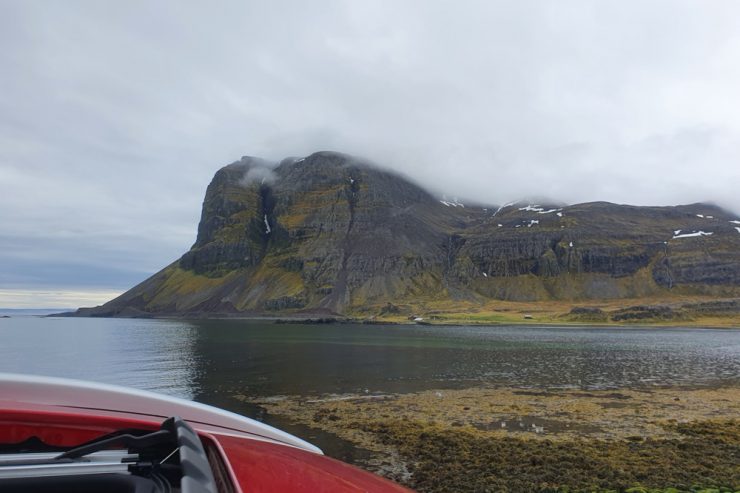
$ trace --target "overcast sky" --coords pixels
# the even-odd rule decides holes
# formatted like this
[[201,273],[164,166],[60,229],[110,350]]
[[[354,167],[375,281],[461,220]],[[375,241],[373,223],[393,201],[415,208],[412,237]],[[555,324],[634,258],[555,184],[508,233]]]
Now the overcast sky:
[[132,286],[180,256],[194,242],[204,190],[216,169],[246,154],[274,158],[305,155],[317,150],[336,150],[365,156],[448,194],[496,204],[526,196],[546,196],[572,203],[595,200],[654,205],[714,201],[740,213],[740,96],[740,2],[732,1],[431,1],[247,1],[221,2],[0,0],[0,306],[92,306]]

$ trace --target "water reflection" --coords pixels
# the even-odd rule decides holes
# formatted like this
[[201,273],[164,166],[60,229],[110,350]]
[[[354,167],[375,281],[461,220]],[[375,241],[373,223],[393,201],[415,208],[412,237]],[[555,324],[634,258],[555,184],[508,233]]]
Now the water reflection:
[[0,371],[66,377],[122,385],[192,399],[198,391],[196,375],[200,369],[194,349],[198,331],[191,324],[169,321],[106,319],[44,319],[32,317],[19,317],[11,319],[3,319],[0,325]]
[[597,389],[659,385],[713,385],[740,383],[740,331],[671,329],[571,329],[524,327],[436,327],[414,326],[291,325],[243,321],[174,321],[156,320],[0,318],[0,371],[55,375],[120,384],[235,407],[234,393],[256,395],[380,392],[401,392],[484,383],[523,387],[571,387]]

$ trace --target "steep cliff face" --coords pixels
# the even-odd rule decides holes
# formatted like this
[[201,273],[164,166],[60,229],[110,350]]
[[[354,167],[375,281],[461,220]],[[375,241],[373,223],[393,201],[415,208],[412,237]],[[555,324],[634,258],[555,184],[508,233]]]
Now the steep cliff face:
[[489,297],[517,300],[626,298],[675,293],[733,294],[740,285],[740,233],[734,228],[733,217],[716,207],[702,204],[673,207],[637,207],[599,202],[561,207],[544,207],[526,204],[513,205],[503,209],[469,233],[459,261],[461,283],[483,276],[485,281],[475,283],[476,290]]
[[470,301],[494,299],[520,300],[620,298],[673,293],[701,293],[731,295],[740,294],[740,231],[735,217],[716,207],[702,204],[674,207],[637,207],[600,203],[567,206],[528,204],[510,204],[501,208],[466,207],[453,202],[439,200],[407,180],[344,154],[321,152],[302,159],[287,159],[277,165],[249,156],[218,170],[207,190],[195,245],[182,258],[106,305],[84,312],[93,315],[187,313],[271,313],[291,311],[369,312],[387,303],[430,303],[464,299]]

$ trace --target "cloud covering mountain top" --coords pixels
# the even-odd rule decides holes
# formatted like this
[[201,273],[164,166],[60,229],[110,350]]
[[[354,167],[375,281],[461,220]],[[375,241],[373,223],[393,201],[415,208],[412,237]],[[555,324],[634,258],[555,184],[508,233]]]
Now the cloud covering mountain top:
[[204,2],[31,2],[10,0],[0,6],[0,166],[1,282],[3,287],[68,286],[120,289],[147,275],[193,243],[203,190],[216,169],[246,153],[271,159],[332,149],[367,157],[448,194],[497,205],[524,196],[545,196],[571,203],[594,200],[659,205],[711,200],[740,212],[737,186],[740,181],[740,109],[735,90],[740,84],[739,3],[727,1],[563,2],[324,1],[224,2],[215,7]]

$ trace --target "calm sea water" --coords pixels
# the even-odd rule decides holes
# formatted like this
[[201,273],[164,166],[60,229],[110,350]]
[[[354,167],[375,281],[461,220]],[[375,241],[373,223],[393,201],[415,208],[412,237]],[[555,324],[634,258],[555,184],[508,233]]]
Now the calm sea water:
[[247,321],[205,321],[15,317],[0,320],[0,371],[69,377],[112,383],[194,399],[265,420],[298,433],[324,447],[337,445],[321,435],[305,435],[305,431],[260,413],[260,409],[233,398],[237,394],[260,396],[296,394],[407,392],[433,388],[463,387],[483,383],[535,388],[565,387],[595,389],[673,385],[692,386],[740,385],[740,330],[611,328],[477,327],[349,325],[305,325]]

